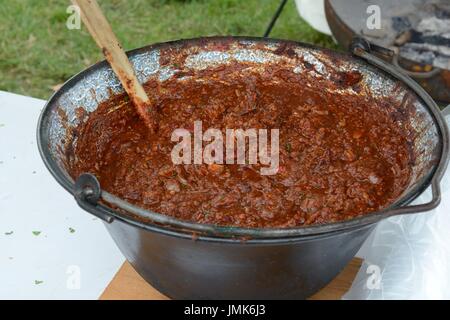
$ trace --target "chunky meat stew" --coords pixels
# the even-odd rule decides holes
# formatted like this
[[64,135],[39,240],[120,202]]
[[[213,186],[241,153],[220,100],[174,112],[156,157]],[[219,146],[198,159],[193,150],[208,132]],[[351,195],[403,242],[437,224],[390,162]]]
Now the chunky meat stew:
[[[403,193],[411,178],[410,165],[413,160],[406,125],[400,117],[386,111],[389,100],[385,105],[370,98],[360,84],[361,76],[357,71],[339,75],[335,80],[336,88],[352,88],[354,93],[325,90],[307,75],[272,66],[261,72],[237,62],[232,66],[220,67],[196,74],[181,74],[163,82],[151,80],[144,85],[159,115],[157,134],[150,133],[138,116],[126,95],[117,95],[100,105],[97,110],[86,116],[75,131],[76,139],[75,147],[68,159],[69,172],[75,178],[85,171],[97,175],[103,189],[129,202],[155,212],[198,223],[260,228],[301,226],[345,220],[385,208]],[[261,175],[260,170],[262,164],[173,164],[170,153],[176,143],[170,139],[176,128],[185,128],[192,132],[196,120],[202,120],[203,128],[232,129],[279,129],[279,168],[275,175]]]

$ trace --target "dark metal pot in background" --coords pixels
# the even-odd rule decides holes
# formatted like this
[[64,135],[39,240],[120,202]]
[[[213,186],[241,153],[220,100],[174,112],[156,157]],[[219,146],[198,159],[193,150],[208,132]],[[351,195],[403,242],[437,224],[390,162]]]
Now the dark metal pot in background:
[[[408,17],[413,20],[415,15],[419,12],[424,12],[431,7],[435,6],[436,13],[440,12],[443,17],[449,11],[440,11],[439,6],[449,8],[447,0],[437,0],[433,1],[423,0],[401,0],[393,1],[375,0],[368,2],[357,0],[325,0],[325,11],[326,17],[334,38],[343,48],[348,48],[355,36],[362,36],[371,42],[384,47],[397,51],[395,55],[390,57],[379,55],[386,60],[395,65],[419,83],[436,101],[440,102],[444,105],[450,103],[450,70],[430,65],[424,65],[417,61],[406,58],[398,51],[402,48],[403,44],[398,43],[396,37],[402,31],[397,28],[404,28],[406,32],[411,27]],[[369,5],[378,5],[383,28],[379,30],[374,30],[368,29],[367,22],[368,15],[367,10]],[[426,67],[430,67],[433,69],[425,71]],[[441,16],[442,22],[447,21]],[[441,41],[445,41],[443,35]],[[395,24],[400,25],[396,28]]]
[[[38,146],[44,162],[57,181],[74,196],[82,208],[104,220],[106,227],[123,254],[146,280],[163,293],[172,298],[232,299],[269,298],[291,299],[306,298],[319,290],[335,277],[353,257],[376,224],[382,219],[395,215],[426,211],[438,206],[440,199],[440,181],[448,163],[448,130],[438,108],[433,101],[419,86],[387,64],[370,54],[370,44],[362,40],[353,44],[353,56],[295,42],[260,38],[219,37],[213,38],[186,40],[144,47],[128,53],[142,83],[153,77],[163,81],[177,74],[177,67],[193,71],[228,63],[233,60],[247,61],[258,68],[282,61],[290,72],[298,72],[305,63],[323,86],[320,90],[327,89],[327,84],[335,78],[329,75],[336,72],[357,71],[363,75],[363,84],[374,100],[393,99],[388,108],[402,111],[416,131],[412,148],[417,158],[412,168],[413,176],[410,186],[393,205],[385,210],[347,221],[313,226],[282,229],[255,229],[202,225],[179,220],[135,207],[102,190],[95,177],[86,173],[74,181],[66,170],[66,158],[76,139],[70,130],[80,123],[78,108],[91,112],[112,94],[124,91],[105,60],[91,67],[70,79],[48,102],[41,115],[38,126]],[[431,185],[433,196],[429,203],[411,206],[407,205]],[[340,87],[336,94],[346,91]]]

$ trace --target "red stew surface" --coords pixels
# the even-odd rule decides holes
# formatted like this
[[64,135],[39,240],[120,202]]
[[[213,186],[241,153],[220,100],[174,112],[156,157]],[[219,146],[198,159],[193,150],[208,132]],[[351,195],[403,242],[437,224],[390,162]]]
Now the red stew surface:
[[[292,227],[338,221],[355,217],[387,207],[404,191],[410,179],[411,147],[405,128],[387,107],[364,94],[360,86],[361,76],[356,72],[340,75],[335,86],[345,88],[352,87],[361,94],[334,93],[317,86],[307,76],[272,67],[260,73],[237,63],[234,67],[218,68],[193,77],[175,77],[160,83],[152,79],[144,86],[159,114],[157,134],[150,133],[125,95],[118,95],[101,104],[98,109],[87,116],[74,132],[77,142],[68,162],[70,174],[75,178],[85,171],[97,175],[103,189],[133,204],[181,219],[201,223],[247,227]],[[185,128],[192,131],[195,120],[202,120],[204,131],[209,128],[226,129],[245,129],[250,128],[279,129],[280,142],[279,169],[278,174],[265,176],[260,174],[260,165],[205,165],[173,165],[170,154],[176,142],[171,141],[172,132],[177,128]]]

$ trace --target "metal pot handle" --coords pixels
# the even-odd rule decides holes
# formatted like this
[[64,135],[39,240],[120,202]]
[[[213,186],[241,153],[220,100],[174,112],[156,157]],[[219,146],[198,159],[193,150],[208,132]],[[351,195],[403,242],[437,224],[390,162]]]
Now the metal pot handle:
[[404,68],[399,64],[398,58],[398,54],[394,54],[392,60],[392,64],[399,69],[404,73],[413,78],[420,79],[428,79],[433,77],[437,75],[441,72],[441,69],[435,67],[431,70],[430,71],[418,72],[411,71]]
[[449,138],[448,128],[443,117],[444,113],[450,113],[449,107],[445,108],[442,114],[439,108],[434,101],[422,87],[405,73],[394,66],[370,53],[375,52],[391,56],[393,54],[390,50],[385,48],[379,49],[380,47],[373,44],[361,37],[355,37],[352,42],[350,49],[351,53],[356,56],[381,69],[404,83],[419,96],[428,107],[438,124],[444,138],[442,140],[442,153],[443,155],[431,181],[432,197],[431,201],[423,204],[407,206],[389,209],[387,215],[389,216],[416,213],[432,210],[438,206],[441,200],[441,193],[440,182],[443,176],[448,163],[449,145]]
[[95,176],[89,173],[82,173],[77,179],[75,183],[74,190],[74,196],[79,206],[83,209],[91,213],[98,218],[99,218],[108,223],[114,222],[114,217],[103,210],[99,210],[98,202],[102,197],[102,192],[101,187],[99,182]]

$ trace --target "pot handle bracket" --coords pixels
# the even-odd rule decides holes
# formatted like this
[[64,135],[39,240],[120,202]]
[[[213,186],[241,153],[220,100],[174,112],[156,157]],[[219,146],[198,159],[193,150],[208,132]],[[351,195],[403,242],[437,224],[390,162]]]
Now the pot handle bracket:
[[439,163],[430,183],[432,192],[432,199],[427,203],[388,209],[386,213],[389,216],[415,213],[429,211],[435,208],[440,204],[441,198],[441,193],[440,182],[444,174],[448,164],[449,152],[449,137],[448,128],[443,115],[450,112],[449,106],[441,113],[439,108],[431,97],[425,91],[421,86],[401,70],[397,68],[393,65],[379,58],[370,52],[381,54],[390,57],[394,56],[394,51],[374,44],[361,37],[354,37],[350,46],[350,50],[352,54],[367,61],[370,64],[386,72],[395,78],[401,81],[405,84],[419,96],[428,107],[433,114],[440,129],[443,137],[442,142],[442,155]]
[[98,202],[101,198],[102,192],[99,181],[97,179],[93,174],[87,173],[82,173],[78,178],[75,183],[74,192],[74,196],[79,206],[90,213],[108,223],[113,222],[114,218],[106,213],[98,207]]

